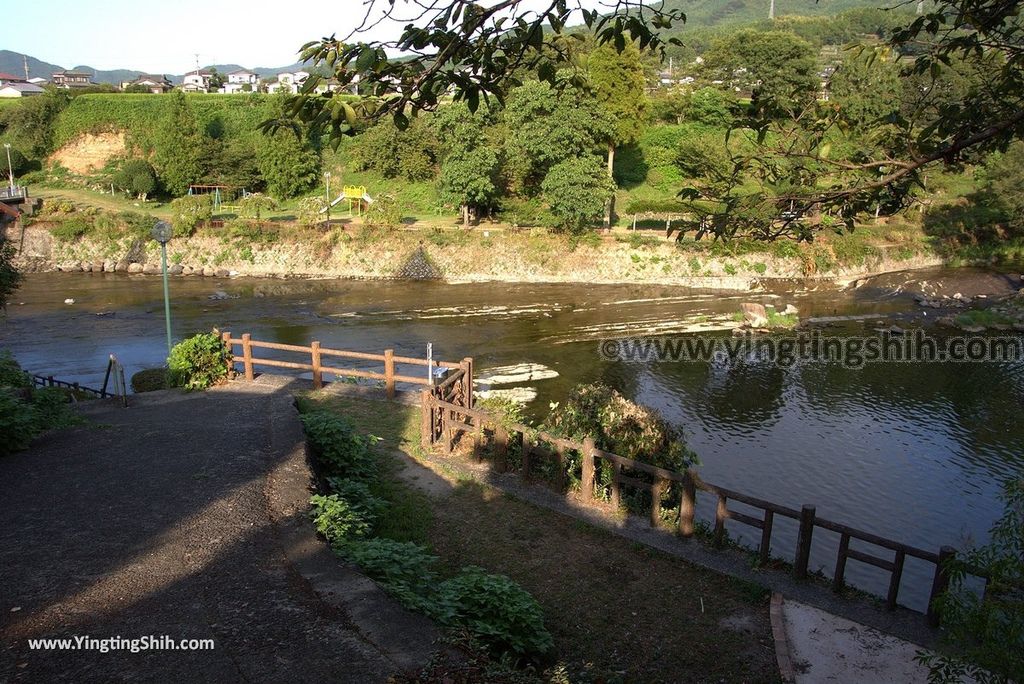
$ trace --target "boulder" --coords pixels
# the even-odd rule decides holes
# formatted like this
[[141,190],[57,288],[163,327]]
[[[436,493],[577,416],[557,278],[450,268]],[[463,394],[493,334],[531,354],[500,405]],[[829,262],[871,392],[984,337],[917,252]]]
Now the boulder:
[[751,327],[757,328],[765,326],[768,321],[765,306],[755,303],[741,303],[741,310],[744,316],[744,322]]
[[216,275],[216,270],[209,266],[207,266],[202,269],[202,275],[206,277],[212,277]]
[[191,266],[184,266],[182,270],[182,275],[183,275],[187,276],[192,275],[195,273],[195,269]]
[[792,304],[788,304],[782,312],[782,314],[787,315],[797,315],[799,312],[797,308]]
[[92,262],[82,261],[80,265],[80,269],[85,272],[92,272]]
[[222,269],[216,269],[215,273],[216,277],[224,278],[226,277],[230,277],[231,273],[229,270],[221,268]]
[[103,261],[102,270],[105,272],[114,272],[116,265],[114,261],[110,260]]
[[152,275],[161,274],[161,267],[155,264],[146,264],[143,268],[143,273],[147,275]]
[[127,272],[131,274],[137,274],[143,272],[143,265],[134,261],[133,263],[128,264],[127,268]]
[[219,290],[208,296],[208,299],[213,300],[224,300],[229,299],[229,295],[224,291]]
[[168,267],[168,273],[171,275],[181,275],[183,272],[183,267],[179,264],[174,264]]
[[121,262],[117,262],[119,263],[114,264],[114,269],[113,267],[114,272],[127,272],[128,265]]

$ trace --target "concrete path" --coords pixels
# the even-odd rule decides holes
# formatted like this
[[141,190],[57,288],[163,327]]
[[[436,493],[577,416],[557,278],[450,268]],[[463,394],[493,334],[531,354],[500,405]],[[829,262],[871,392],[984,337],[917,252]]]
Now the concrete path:
[[913,660],[921,647],[864,625],[834,615],[802,603],[786,600],[782,604],[783,622],[796,684],[827,682],[842,684],[926,684],[929,670]]
[[[135,397],[127,410],[103,401],[86,409],[87,425],[46,436],[28,451],[0,460],[0,681],[194,681],[314,681],[375,682],[425,661],[438,634],[432,623],[399,607],[372,582],[340,562],[314,534],[306,516],[310,482],[300,426],[288,392],[287,379],[266,377],[266,382],[233,385],[205,393],[162,392]],[[165,635],[175,639],[214,639],[213,651],[31,650],[30,638],[135,638]]]

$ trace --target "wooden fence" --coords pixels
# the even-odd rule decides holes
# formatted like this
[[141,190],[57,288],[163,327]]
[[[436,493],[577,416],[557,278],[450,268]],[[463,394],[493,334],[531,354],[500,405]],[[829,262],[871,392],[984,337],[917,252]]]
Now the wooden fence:
[[[951,546],[943,546],[934,553],[817,516],[814,506],[806,505],[797,510],[705,482],[691,471],[675,472],[597,449],[592,437],[578,443],[519,424],[507,424],[500,419],[472,406],[465,396],[444,397],[436,389],[422,391],[422,443],[426,450],[439,444],[450,454],[463,433],[472,435],[474,453],[480,454],[485,439],[489,438],[496,469],[508,471],[510,447],[514,445],[520,456],[519,472],[529,482],[539,461],[549,461],[556,469],[554,486],[563,493],[568,489],[567,455],[574,452],[581,458],[578,473],[582,499],[589,502],[595,498],[595,474],[602,463],[610,465],[609,500],[616,509],[621,505],[624,487],[649,493],[651,499],[650,518],[652,527],[663,524],[663,500],[673,487],[678,497],[677,526],[681,536],[690,537],[695,533],[696,496],[698,490],[713,495],[717,501],[712,538],[716,546],[724,544],[727,522],[741,523],[761,531],[757,551],[761,563],[769,562],[774,520],[778,517],[790,518],[798,523],[793,572],[797,578],[806,579],[814,531],[818,528],[838,533],[840,538],[832,581],[834,591],[843,589],[847,563],[851,560],[877,567],[890,574],[885,606],[891,611],[896,608],[905,559],[910,556],[935,565],[926,614],[930,625],[937,626],[940,618],[934,608],[934,601],[949,585],[947,561],[956,554]],[[853,540],[881,549],[880,554],[891,552],[891,557],[866,553],[849,547]],[[750,515],[729,509],[731,500],[760,510],[760,515]]]
[[[440,380],[438,387],[448,387],[458,381],[460,396],[472,394],[473,363],[471,358],[466,358],[459,362],[452,362],[397,356],[391,348],[377,354],[325,348],[317,341],[312,341],[308,347],[255,340],[247,333],[233,339],[230,332],[221,332],[222,339],[232,354],[232,363],[241,364],[246,379],[252,381],[255,377],[255,366],[266,366],[311,372],[314,387],[318,389],[324,385],[324,375],[330,375],[383,381],[388,399],[395,398],[396,383],[434,386],[433,374],[437,368],[447,371],[447,376]],[[380,362],[384,366],[380,372],[324,364],[338,358]],[[257,357],[256,352],[263,349],[294,353],[309,358],[309,363]],[[398,365],[409,365],[422,367],[426,369],[422,376],[402,375],[395,370]],[[439,395],[455,399],[455,394]]]

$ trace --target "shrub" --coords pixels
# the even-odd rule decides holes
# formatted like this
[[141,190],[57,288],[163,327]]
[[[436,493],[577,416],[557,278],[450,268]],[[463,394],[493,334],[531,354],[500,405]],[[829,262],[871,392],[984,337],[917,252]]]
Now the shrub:
[[8,351],[0,351],[0,387],[24,388],[32,385],[31,381],[26,373],[20,365]]
[[598,447],[618,455],[672,470],[681,470],[697,462],[697,457],[686,445],[681,431],[668,423],[657,411],[637,404],[627,399],[614,389],[602,384],[582,384],[573,388],[567,401],[554,405],[545,423],[547,429],[571,439],[581,440],[589,436],[594,438]]
[[52,227],[50,232],[58,240],[64,242],[71,242],[80,239],[89,233],[92,229],[92,224],[83,216],[76,215],[67,217]]
[[208,195],[191,195],[178,198],[171,202],[173,231],[174,237],[190,237],[195,231],[200,222],[212,220],[213,211],[212,197]]
[[339,478],[328,478],[327,480],[330,490],[346,501],[352,509],[364,516],[366,520],[372,523],[376,522],[387,508],[388,502],[372,494],[368,485],[363,482]]
[[424,547],[411,542],[400,542],[388,539],[371,539],[352,542],[339,549],[339,553],[349,560],[357,564],[365,574],[379,583],[404,606],[434,617],[439,617],[438,606],[431,595],[435,588],[438,577],[435,569],[439,558],[428,553]]
[[0,388],[0,456],[4,456],[27,448],[37,433],[37,423],[35,411],[32,405],[22,400],[10,389]]
[[365,221],[366,225],[379,228],[395,228],[400,226],[402,222],[402,212],[397,200],[394,195],[388,194],[382,194],[376,198],[367,211]]
[[310,503],[313,508],[311,513],[317,532],[333,545],[340,545],[351,539],[365,537],[370,531],[371,526],[365,515],[356,509],[346,500],[336,494],[326,495],[316,495],[310,498]]
[[439,590],[442,623],[464,626],[476,637],[498,653],[511,653],[520,658],[536,658],[550,652],[554,646],[552,637],[544,627],[542,610],[534,598],[508,577],[486,573],[482,568],[467,566],[457,576],[442,583]]
[[231,354],[217,333],[201,333],[187,339],[175,345],[168,360],[169,383],[175,387],[181,387],[187,390],[202,390],[218,383],[227,377],[231,370]]
[[60,429],[82,423],[81,417],[69,409],[71,391],[65,388],[51,387],[34,389],[31,393],[31,401],[35,423],[35,430],[37,435],[50,429]]
[[123,163],[113,178],[113,184],[120,190],[136,196],[144,200],[149,195],[155,192],[157,185],[156,172],[148,162],[142,159],[131,159]]
[[301,416],[301,420],[318,462],[326,477],[366,480],[376,475],[377,471],[376,461],[370,451],[370,446],[374,443],[375,438],[359,435],[349,421],[328,411],[315,411]]
[[136,373],[132,376],[130,381],[133,392],[140,393],[165,389],[168,385],[167,370],[163,368],[154,368],[152,369],[145,369]]
[[303,198],[298,202],[296,210],[296,220],[299,225],[307,227],[311,227],[326,221],[326,217],[325,210],[327,206],[327,202],[321,197],[317,196]]
[[276,200],[260,193],[249,193],[239,201],[239,215],[245,218],[249,218],[260,219],[263,212],[271,211],[276,208],[277,204]]

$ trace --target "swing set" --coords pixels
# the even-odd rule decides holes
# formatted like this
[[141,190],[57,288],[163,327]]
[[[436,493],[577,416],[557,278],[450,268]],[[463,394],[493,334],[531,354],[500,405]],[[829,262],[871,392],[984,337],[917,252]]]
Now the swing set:
[[245,189],[239,189],[232,186],[222,185],[190,185],[187,194],[190,196],[208,195],[212,196],[213,202],[213,210],[216,212],[229,208],[224,202],[232,202],[240,198],[245,197],[247,193]]

